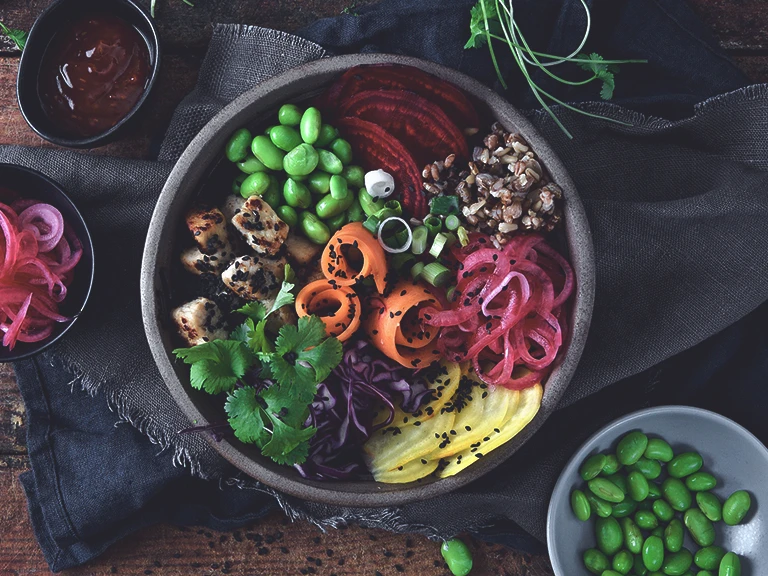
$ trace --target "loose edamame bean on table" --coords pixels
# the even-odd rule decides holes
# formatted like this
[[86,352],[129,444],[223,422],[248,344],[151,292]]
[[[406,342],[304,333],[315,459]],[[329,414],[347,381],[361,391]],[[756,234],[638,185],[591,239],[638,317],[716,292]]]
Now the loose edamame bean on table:
[[751,498],[748,492],[740,490],[728,497],[723,505],[722,512],[723,521],[728,525],[733,526],[738,524],[742,521],[749,511],[751,507]]
[[642,551],[643,562],[646,568],[651,571],[657,571],[661,569],[664,561],[664,545],[661,539],[656,536],[649,536],[644,543]]
[[269,170],[265,165],[249,152],[244,160],[235,163],[239,170],[247,174],[252,174],[256,172],[265,172]]
[[308,144],[315,144],[319,137],[322,124],[322,119],[320,111],[315,107],[308,107],[302,115],[300,122],[300,133],[304,142]]
[[631,515],[635,513],[637,509],[637,503],[630,499],[625,499],[623,502],[617,503],[612,506],[612,511],[611,515],[616,518],[623,518]]
[[658,519],[653,513],[649,511],[642,510],[635,513],[634,519],[638,526],[646,530],[653,530],[658,527]]
[[325,172],[319,171],[313,171],[308,177],[306,181],[308,187],[313,194],[325,195],[329,193],[330,189],[330,181],[331,175]]
[[441,547],[441,554],[448,566],[454,576],[465,576],[469,574],[473,566],[473,562],[471,552],[464,542],[458,539],[451,539],[453,540],[444,541]]
[[634,559],[631,553],[626,550],[621,550],[612,558],[612,567],[615,572],[622,575],[628,574],[632,568]]
[[252,139],[251,150],[255,157],[271,170],[279,170],[283,169],[283,160],[285,153],[274,145],[269,137],[265,135],[259,135]]
[[342,211],[341,213],[334,217],[326,220],[326,224],[332,234],[339,230],[343,226],[347,223],[347,219],[346,212]]
[[631,468],[641,473],[648,480],[653,480],[658,478],[661,474],[661,464],[657,461],[648,459],[642,456]]
[[741,576],[741,564],[739,556],[732,552],[728,552],[723,558],[720,563],[718,576]]
[[234,132],[228,141],[225,146],[225,154],[228,160],[232,162],[242,162],[247,156],[252,140],[251,132],[245,128],[241,128]]
[[718,546],[709,546],[698,550],[694,557],[694,562],[697,567],[707,570],[716,570],[719,566],[722,559],[726,553],[724,549]]
[[669,504],[664,500],[659,499],[653,502],[652,508],[653,512],[661,522],[669,522],[674,518],[675,512]]
[[614,503],[621,502],[625,499],[625,493],[615,484],[607,479],[598,477],[588,481],[588,487],[592,493],[608,502]]
[[595,528],[597,545],[600,550],[607,555],[611,556],[618,552],[622,547],[624,539],[622,530],[617,520],[611,516],[606,518],[597,518]]
[[586,568],[592,573],[601,576],[605,570],[609,569],[611,565],[609,560],[605,554],[599,550],[593,548],[585,551],[583,555],[583,561]]
[[345,212],[352,204],[354,198],[350,193],[346,198],[339,200],[334,198],[329,194],[320,199],[315,206],[315,210],[318,216],[323,219],[333,218]]
[[662,567],[662,572],[668,576],[684,576],[692,566],[693,562],[693,556],[689,550],[684,548],[678,552],[666,555]]
[[286,104],[281,107],[278,112],[278,120],[282,125],[291,126],[299,126],[303,113],[303,112],[299,107],[293,104]]
[[664,544],[667,550],[671,552],[676,552],[681,551],[684,540],[684,531],[683,524],[675,517],[667,526],[664,531]]
[[632,499],[638,502],[646,500],[649,493],[649,486],[648,481],[644,475],[640,471],[634,470],[629,475],[627,481],[628,482],[629,494]]
[[283,195],[282,191],[283,187],[279,179],[274,175],[270,174],[270,184],[266,191],[262,194],[262,198],[268,205],[274,209],[282,205],[283,203]]
[[345,200],[348,196],[352,196],[349,191],[347,182],[341,175],[332,175],[329,182],[330,194],[335,200]]
[[643,456],[651,460],[655,460],[666,463],[672,460],[674,456],[674,453],[671,447],[665,440],[658,438],[652,438],[648,440],[648,445]]
[[347,217],[349,222],[363,222],[366,218],[365,212],[363,211],[357,198],[353,198],[352,204],[350,206],[347,211]]
[[706,547],[712,545],[715,539],[715,531],[712,522],[697,508],[691,508],[684,513],[684,523],[694,541],[701,547]]
[[685,478],[685,484],[688,489],[694,492],[706,491],[711,490],[717,486],[717,479],[712,475],[705,472],[697,472]]
[[692,496],[690,492],[683,482],[676,478],[666,478],[662,484],[662,492],[664,497],[675,511],[682,512],[688,509],[692,504]]
[[626,466],[634,464],[642,457],[648,445],[649,440],[647,436],[641,432],[637,431],[633,431],[624,436],[619,442],[617,448],[617,457],[620,463]]
[[644,541],[642,532],[639,526],[630,518],[624,518],[620,521],[624,536],[624,544],[628,550],[634,554],[640,554],[642,550],[642,546]]
[[318,153],[310,144],[304,143],[296,147],[285,155],[282,161],[281,166],[288,175],[295,176],[305,176],[311,174],[318,165],[319,159]]
[[593,510],[597,516],[605,518],[606,517],[611,516],[612,510],[611,504],[600,498],[591,493],[585,493],[585,494]]

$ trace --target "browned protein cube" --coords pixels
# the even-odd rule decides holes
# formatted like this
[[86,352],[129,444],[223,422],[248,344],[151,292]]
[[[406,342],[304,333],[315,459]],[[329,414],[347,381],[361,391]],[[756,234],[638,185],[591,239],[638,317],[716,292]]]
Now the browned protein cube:
[[197,275],[212,273],[219,273],[227,267],[235,258],[235,254],[228,243],[224,247],[211,254],[206,254],[200,251],[196,246],[183,251],[180,257],[183,267],[190,273]]
[[316,261],[323,247],[312,242],[300,235],[294,234],[288,237],[285,243],[286,256],[295,264],[299,267],[306,266]]
[[288,236],[289,226],[279,218],[272,208],[258,196],[252,196],[247,199],[240,212],[232,218],[232,224],[243,236],[250,247],[260,254],[269,255],[276,255]]
[[179,334],[189,346],[194,346],[218,339],[226,339],[229,335],[225,328],[223,316],[217,305],[212,300],[201,297],[184,304],[172,311],[172,317],[176,324]]
[[196,242],[200,251],[206,254],[213,254],[225,248],[229,244],[226,225],[226,220],[223,213],[217,208],[205,209],[206,208],[195,207],[188,212],[186,218],[186,223]]
[[286,261],[283,257],[274,259],[252,255],[247,255],[236,258],[232,263],[222,274],[222,282],[238,296],[248,301],[266,301],[273,300],[280,288],[284,279]]

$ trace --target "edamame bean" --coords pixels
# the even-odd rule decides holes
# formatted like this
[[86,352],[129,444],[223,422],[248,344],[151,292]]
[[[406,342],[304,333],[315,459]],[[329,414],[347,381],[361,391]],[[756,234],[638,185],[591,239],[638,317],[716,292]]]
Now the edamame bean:
[[366,216],[357,198],[353,198],[352,204],[347,211],[347,217],[349,222],[361,222],[365,220]]
[[658,526],[658,527],[651,531],[651,535],[656,536],[662,539],[663,541],[664,537],[664,527],[660,526]]
[[608,502],[614,503],[621,502],[625,499],[625,493],[615,484],[607,479],[598,477],[588,481],[588,487],[592,493]]
[[635,514],[634,519],[638,526],[646,530],[652,530],[658,527],[658,519],[652,512],[648,511],[641,510]]
[[687,488],[694,492],[707,491],[716,487],[717,481],[713,475],[705,472],[696,472],[686,478],[685,483]]
[[671,521],[675,513],[671,506],[664,500],[659,499],[659,500],[654,501],[652,508],[653,512],[657,517],[660,521],[665,522]]
[[232,193],[236,195],[240,195],[241,186],[248,174],[243,173],[238,175],[233,179],[232,186]]
[[621,521],[621,525],[624,537],[624,544],[628,550],[634,554],[638,554],[642,552],[643,536],[640,527],[630,518],[623,518]]
[[323,195],[329,193],[330,189],[330,181],[331,175],[321,171],[315,171],[310,174],[306,181],[308,187],[313,194],[318,194]]
[[583,562],[588,571],[599,576],[601,576],[604,571],[610,568],[610,563],[607,557],[599,550],[593,548],[585,551],[583,555]]
[[612,506],[612,511],[611,515],[616,518],[623,518],[632,515],[637,509],[637,503],[629,499],[625,499],[623,502],[617,503]]
[[328,227],[313,214],[307,211],[303,211],[300,216],[299,221],[302,230],[307,238],[315,244],[324,245],[330,240],[331,236]]
[[658,461],[652,460],[642,457],[641,457],[631,468],[640,472],[648,480],[654,480],[660,476],[662,471],[661,466]]
[[251,149],[255,157],[262,162],[265,166],[271,170],[281,170],[283,167],[283,160],[285,153],[274,145],[269,137],[264,135],[259,135],[252,140]]
[[333,153],[326,150],[321,149],[317,151],[319,158],[318,165],[320,169],[331,174],[341,174],[343,170],[343,164],[339,158]]
[[349,192],[347,182],[341,175],[332,175],[329,182],[330,190],[330,195],[337,200],[342,200],[352,196]]
[[712,522],[697,508],[691,508],[684,513],[684,523],[693,539],[699,546],[704,547],[712,545],[715,539],[715,531]]
[[693,556],[689,550],[684,548],[678,552],[666,555],[662,567],[662,572],[669,576],[684,576],[693,563]]
[[692,501],[692,496],[690,492],[682,481],[676,478],[667,478],[662,484],[662,492],[664,497],[674,510],[682,512],[690,508]]
[[236,163],[238,169],[246,174],[252,174],[258,172],[265,172],[268,170],[266,166],[254,156],[249,152],[246,158],[241,161]]
[[741,576],[741,565],[739,556],[732,552],[728,552],[723,558],[720,563],[718,576]]
[[626,466],[634,464],[643,456],[648,444],[648,439],[646,435],[638,431],[633,431],[624,436],[619,442],[617,448],[617,457],[620,463]]
[[661,497],[662,493],[660,488],[657,484],[653,482],[649,482],[649,499],[657,499]]
[[245,199],[255,195],[260,196],[269,188],[270,181],[269,175],[263,172],[257,172],[248,176],[243,182],[240,188],[240,193]]
[[607,459],[604,454],[596,454],[591,456],[584,461],[581,466],[579,472],[583,480],[588,481],[598,476],[603,470]]
[[625,494],[628,492],[628,484],[627,479],[624,475],[620,474],[614,474],[605,478],[615,485]]
[[718,497],[710,492],[698,492],[696,495],[696,501],[699,508],[710,521],[717,522],[723,519],[722,505]]
[[696,472],[703,466],[703,458],[698,453],[692,452],[687,452],[677,456],[668,464],[667,469],[669,475],[674,478],[683,478]]
[[252,141],[252,135],[250,131],[244,128],[242,128],[235,131],[225,145],[225,154],[228,160],[232,162],[241,162],[247,157],[250,145]]
[[694,563],[700,568],[708,570],[716,570],[719,566],[722,559],[725,556],[726,552],[722,547],[716,546],[708,546],[697,551],[694,557]]
[[294,208],[288,205],[282,205],[275,209],[275,211],[280,219],[284,222],[291,228],[295,227],[298,223],[299,218],[298,214]]
[[622,576],[622,574],[614,570],[610,569],[608,569],[602,573],[602,576]]
[[283,187],[280,181],[275,175],[270,175],[270,184],[267,190],[262,195],[262,199],[271,207],[275,209],[283,204],[283,196],[282,189]]
[[314,145],[318,147],[324,147],[328,145],[335,140],[338,136],[338,130],[334,127],[324,123],[321,127],[319,135],[317,140]]
[[622,548],[623,538],[623,532],[617,520],[611,517],[605,518],[598,518],[596,522],[596,535],[597,545],[600,550],[607,555],[611,556],[616,553]]
[[732,526],[740,524],[751,508],[751,498],[748,492],[740,490],[728,497],[723,505],[722,514],[723,521],[728,525]]
[[358,199],[362,209],[367,216],[373,216],[384,208],[385,200],[380,198],[375,199],[369,194],[365,188],[361,188],[358,195]]
[[350,194],[344,199],[339,200],[334,198],[329,194],[320,199],[315,206],[315,211],[320,218],[324,220],[329,218],[333,218],[343,213],[351,206],[354,199],[352,195]]
[[352,161],[353,155],[352,148],[349,142],[341,138],[337,138],[330,144],[329,148],[344,165],[349,165]]
[[365,171],[361,166],[346,166],[343,170],[341,174],[347,181],[350,186],[356,188],[360,188],[365,186]]
[[682,548],[684,537],[684,531],[683,524],[675,517],[664,530],[664,544],[667,550],[671,552],[679,552]]
[[648,441],[648,445],[645,451],[644,456],[649,459],[664,462],[669,462],[673,459],[674,455],[672,448],[667,442],[659,438],[653,438]]
[[299,133],[293,128],[289,126],[280,125],[272,128],[269,134],[271,140],[275,146],[287,152],[291,151],[302,143],[302,139]]
[[627,479],[630,498],[638,502],[643,501],[647,499],[649,492],[649,486],[648,481],[644,475],[640,471],[634,470],[629,475]]
[[661,539],[656,536],[649,536],[645,542],[642,551],[643,563],[649,571],[657,571],[662,567],[664,560],[664,545]]
[[465,576],[469,574],[473,566],[473,562],[471,552],[464,542],[458,539],[451,539],[453,540],[444,541],[441,547],[441,555],[447,564],[451,572],[455,576]]
[[612,567],[614,571],[622,575],[628,574],[632,568],[634,559],[631,553],[626,550],[621,550],[612,558]]
[[287,126],[299,126],[303,113],[299,107],[293,104],[287,104],[280,107],[278,114],[278,119],[281,124]]
[[638,576],[648,576],[649,572],[643,563],[641,554],[635,555],[633,567],[634,573]]
[[[347,223],[347,219],[346,212],[343,212],[338,215],[326,221],[326,224],[332,234],[339,230],[343,226]],[[589,505],[587,501],[587,506],[590,511]]]
[[311,195],[308,189],[305,185],[289,177],[284,184],[283,194],[286,204],[295,208],[307,208],[311,205],[312,201]]
[[303,176],[311,174],[319,164],[319,156],[317,151],[309,144],[301,144],[286,154],[282,162],[282,167],[290,176]]
[[320,111],[314,107],[308,107],[302,116],[299,124],[301,136],[305,143],[310,144],[315,144],[319,137],[322,124],[322,119]]
[[605,518],[606,517],[611,516],[612,510],[611,504],[589,492],[585,494],[593,510],[597,516]]

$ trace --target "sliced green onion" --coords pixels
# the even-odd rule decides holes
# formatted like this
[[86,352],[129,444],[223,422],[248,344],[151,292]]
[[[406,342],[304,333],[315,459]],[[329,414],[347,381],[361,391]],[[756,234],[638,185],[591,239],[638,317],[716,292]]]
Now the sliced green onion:
[[409,252],[405,252],[393,255],[391,262],[395,269],[399,270],[403,270],[407,268],[412,266],[415,261],[415,256]]
[[431,262],[425,266],[420,276],[427,282],[433,286],[438,287],[442,286],[452,278],[452,272],[445,266],[438,262]]
[[421,262],[418,262],[412,266],[410,272],[412,279],[416,280],[422,273],[425,268],[425,264]]
[[[378,233],[378,241],[385,251],[394,254],[405,252],[411,247],[413,237],[411,229],[408,223],[400,217],[390,217],[385,219],[379,224]],[[406,233],[405,240],[399,247],[392,247],[386,244],[382,236],[385,230],[386,225],[391,222],[396,222],[401,224]],[[397,234],[394,235],[397,239]]]
[[397,216],[401,216],[403,211],[400,202],[396,200],[390,200],[384,203],[384,207],[391,210],[395,212]]
[[374,215],[370,215],[363,223],[363,227],[374,235],[376,235],[379,228],[380,223],[380,219]]
[[446,217],[445,222],[445,226],[448,230],[453,231],[457,230],[461,223],[459,219],[455,214],[451,214]]
[[448,240],[447,234],[442,233],[438,233],[435,238],[429,252],[430,255],[435,258],[438,258],[442,252]]
[[467,230],[463,226],[459,226],[456,232],[458,236],[459,241],[462,247],[469,245],[469,239]]
[[423,222],[424,226],[428,228],[430,238],[434,238],[442,229],[442,221],[439,217],[431,216],[426,218]]
[[384,240],[386,244],[392,248],[396,248],[405,244],[408,240],[408,230],[402,229],[391,235],[384,236]]
[[429,232],[426,226],[419,226],[413,230],[413,240],[411,250],[413,253],[418,255],[422,254],[426,251],[429,233]]
[[450,303],[452,300],[456,290],[456,286],[455,285],[450,287],[446,290],[446,298]]
[[459,200],[457,196],[436,196],[430,202],[430,214],[445,215],[454,214],[459,212]]
[[381,221],[394,217],[398,217],[399,216],[396,211],[389,208],[383,208],[377,212],[376,212],[375,216]]

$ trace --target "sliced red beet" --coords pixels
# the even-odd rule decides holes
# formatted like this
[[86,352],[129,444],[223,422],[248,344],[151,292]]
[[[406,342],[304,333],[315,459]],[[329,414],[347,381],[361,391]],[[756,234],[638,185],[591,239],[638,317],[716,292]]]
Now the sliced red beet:
[[337,120],[336,125],[342,135],[351,145],[360,164],[367,170],[381,169],[393,175],[402,206],[418,219],[424,217],[428,211],[427,199],[422,188],[421,174],[413,158],[402,142],[378,125],[356,118],[345,117]]
[[383,64],[358,66],[347,71],[330,87],[323,98],[328,108],[333,107],[361,91],[382,89],[411,91],[437,105],[462,129],[479,129],[479,120],[477,112],[467,96],[453,84],[413,67],[400,65]]
[[399,90],[361,91],[340,104],[339,116],[357,118],[377,124],[386,130],[405,145],[420,166],[454,154],[465,159],[469,156],[466,139],[460,130],[438,106],[411,92]]

